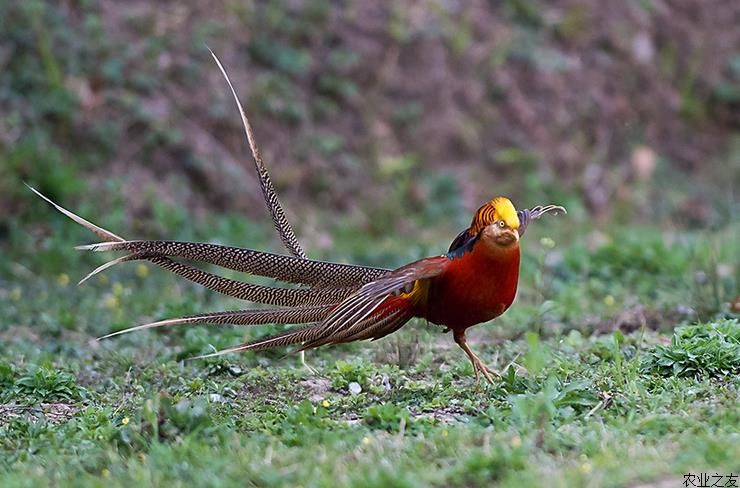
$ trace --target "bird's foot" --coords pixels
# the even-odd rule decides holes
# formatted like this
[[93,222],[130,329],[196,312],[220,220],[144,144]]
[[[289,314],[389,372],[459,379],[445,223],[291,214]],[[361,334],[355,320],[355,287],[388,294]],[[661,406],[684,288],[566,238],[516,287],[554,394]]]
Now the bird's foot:
[[493,375],[501,379],[501,374],[485,365],[475,353],[469,347],[466,340],[464,330],[454,330],[454,335],[453,337],[456,343],[461,347],[468,357],[471,363],[476,376],[476,384],[480,385],[480,375],[482,372],[483,375],[490,384],[494,384]]
[[481,372],[485,378],[490,384],[494,384],[494,376],[499,379],[501,378],[501,374],[497,371],[490,368],[486,365],[476,356],[473,357],[475,358],[471,360],[476,377],[476,383],[479,383],[480,379]]

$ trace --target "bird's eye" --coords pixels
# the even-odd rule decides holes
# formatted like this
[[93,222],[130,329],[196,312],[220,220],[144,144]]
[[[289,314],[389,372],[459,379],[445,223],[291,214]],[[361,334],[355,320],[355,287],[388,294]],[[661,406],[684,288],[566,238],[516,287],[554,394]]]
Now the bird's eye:
[[506,225],[504,221],[503,220],[499,220],[497,223],[498,226],[503,229]]

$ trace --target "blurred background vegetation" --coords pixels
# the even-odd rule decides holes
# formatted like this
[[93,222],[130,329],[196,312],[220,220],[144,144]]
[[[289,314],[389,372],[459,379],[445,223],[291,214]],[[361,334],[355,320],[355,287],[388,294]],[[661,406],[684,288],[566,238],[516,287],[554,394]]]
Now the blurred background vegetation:
[[714,1],[710,9],[695,1],[625,1],[606,5],[573,0],[542,3],[531,0],[397,2],[309,1],[101,2],[89,0],[43,1],[2,1],[0,22],[0,200],[4,230],[17,218],[30,218],[38,205],[18,183],[24,179],[70,204],[92,198],[100,211],[124,205],[132,221],[148,221],[154,205],[185,207],[192,216],[234,212],[261,219],[263,214],[236,113],[225,84],[205,49],[209,45],[226,64],[245,103],[283,199],[302,220],[348,218],[365,232],[383,236],[412,228],[451,221],[459,228],[481,201],[499,193],[511,195],[520,206],[553,200],[598,217],[704,227],[727,222],[740,180],[740,6],[734,0]]

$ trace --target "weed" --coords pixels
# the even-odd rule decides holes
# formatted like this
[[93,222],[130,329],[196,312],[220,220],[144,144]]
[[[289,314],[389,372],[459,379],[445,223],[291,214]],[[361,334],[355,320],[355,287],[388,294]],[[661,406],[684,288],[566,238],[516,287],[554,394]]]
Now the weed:
[[691,376],[699,377],[706,376],[713,377],[735,375],[740,371],[740,322],[736,319],[725,319],[712,323],[699,323],[692,325],[679,327],[674,332],[670,346],[659,345],[644,359],[643,370],[654,372],[664,375]]
[[6,367],[0,368],[1,373],[0,380],[7,385],[3,390],[2,397],[4,401],[13,401],[27,403],[35,403],[61,401],[78,401],[86,395],[86,390],[77,385],[73,374],[44,366],[33,366],[13,380],[12,368]]

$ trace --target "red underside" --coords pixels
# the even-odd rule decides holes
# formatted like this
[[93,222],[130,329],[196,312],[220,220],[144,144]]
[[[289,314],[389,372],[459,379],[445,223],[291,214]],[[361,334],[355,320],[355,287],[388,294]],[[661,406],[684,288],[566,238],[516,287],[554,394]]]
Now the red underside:
[[454,330],[463,330],[476,324],[490,320],[502,314],[514,301],[517,289],[520,260],[520,250],[517,246],[511,249],[494,254],[485,253],[479,246],[461,257],[452,260],[445,271],[439,276],[432,279],[425,309],[417,311],[419,315],[436,324],[444,325]]

